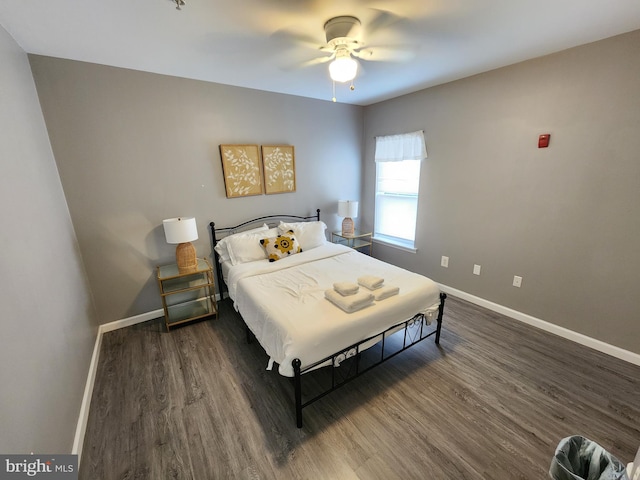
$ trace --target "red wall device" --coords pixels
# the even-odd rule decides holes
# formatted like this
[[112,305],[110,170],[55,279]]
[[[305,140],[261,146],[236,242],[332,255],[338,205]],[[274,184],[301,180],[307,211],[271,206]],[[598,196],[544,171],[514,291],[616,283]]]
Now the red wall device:
[[543,134],[539,136],[538,148],[547,148],[549,144],[550,136],[550,134]]

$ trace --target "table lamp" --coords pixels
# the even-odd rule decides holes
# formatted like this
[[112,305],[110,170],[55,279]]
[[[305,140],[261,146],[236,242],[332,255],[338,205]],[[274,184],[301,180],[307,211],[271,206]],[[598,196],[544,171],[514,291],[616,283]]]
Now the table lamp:
[[194,217],[177,217],[163,220],[163,224],[166,241],[170,244],[179,244],[176,248],[176,262],[178,267],[179,273],[188,273],[197,271],[197,262],[196,251],[191,241],[198,239],[196,221]]
[[357,217],[358,211],[358,201],[340,200],[338,206],[338,215],[344,218],[342,225],[342,235],[353,236],[354,234],[354,225],[353,218]]

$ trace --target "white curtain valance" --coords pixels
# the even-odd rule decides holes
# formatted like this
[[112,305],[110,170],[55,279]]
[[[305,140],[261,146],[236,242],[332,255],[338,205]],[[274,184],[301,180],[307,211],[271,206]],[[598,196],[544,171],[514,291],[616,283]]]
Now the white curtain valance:
[[427,158],[427,154],[423,131],[412,132],[412,133],[374,137],[376,141],[375,156],[375,162],[391,162],[407,160],[420,160]]

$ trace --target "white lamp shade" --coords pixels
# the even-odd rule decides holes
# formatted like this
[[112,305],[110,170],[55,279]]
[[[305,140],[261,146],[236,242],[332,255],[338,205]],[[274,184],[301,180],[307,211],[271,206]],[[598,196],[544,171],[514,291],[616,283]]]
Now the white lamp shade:
[[358,213],[358,202],[356,201],[344,200],[340,200],[338,206],[338,216],[347,218],[353,218],[357,217]]
[[331,79],[338,82],[347,82],[353,80],[357,73],[358,65],[357,61],[352,58],[347,51],[345,55],[338,52],[335,60],[332,61],[329,66],[329,70]]
[[163,226],[167,243],[172,244],[177,244],[190,242],[198,239],[197,227],[195,217],[177,217],[163,220]]

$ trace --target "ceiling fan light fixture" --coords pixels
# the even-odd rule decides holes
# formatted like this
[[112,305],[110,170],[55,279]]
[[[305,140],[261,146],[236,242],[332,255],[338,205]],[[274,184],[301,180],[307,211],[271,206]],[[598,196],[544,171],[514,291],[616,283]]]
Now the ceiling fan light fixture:
[[357,73],[358,65],[357,61],[353,59],[348,51],[338,51],[336,54],[336,58],[330,63],[329,68],[330,76],[332,80],[342,83],[352,81],[355,77]]

